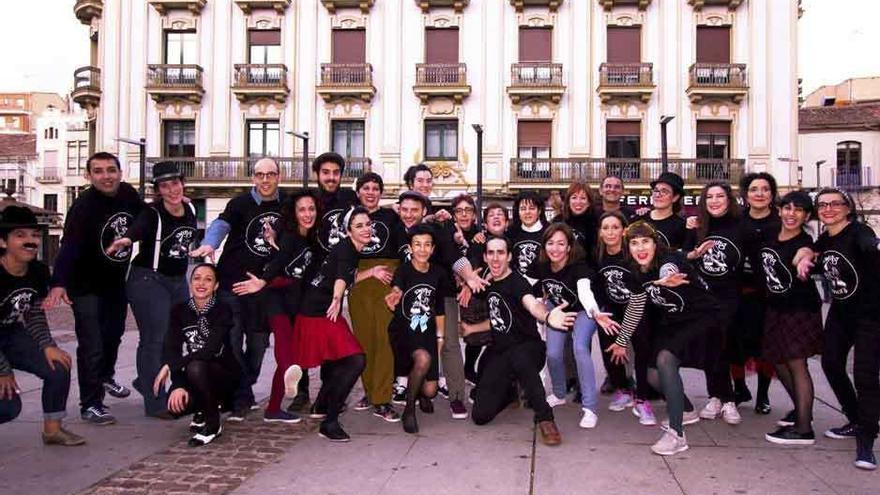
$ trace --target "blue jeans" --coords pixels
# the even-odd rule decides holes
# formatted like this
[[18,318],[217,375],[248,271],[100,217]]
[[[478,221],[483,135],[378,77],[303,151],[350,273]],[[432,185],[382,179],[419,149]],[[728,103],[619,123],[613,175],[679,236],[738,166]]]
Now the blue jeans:
[[230,332],[230,338],[233,354],[241,365],[242,373],[238,389],[235,394],[234,405],[235,409],[249,406],[255,402],[252,386],[258,381],[265,352],[269,345],[269,333],[268,328],[259,328],[263,320],[260,302],[256,295],[239,297],[227,290],[219,290],[218,299],[230,306],[233,314],[233,326]]
[[71,297],[75,324],[75,331],[78,343],[76,354],[81,410],[103,404],[104,392],[103,383],[113,378],[122,336],[124,332],[127,313],[127,302],[124,294],[122,290],[99,295],[88,294]]
[[[70,372],[58,363],[54,364],[55,370],[51,369],[43,352],[21,326],[17,325],[14,329],[0,331],[0,349],[7,358],[14,369],[20,370],[33,374],[43,380],[42,395],[42,404],[45,420],[62,420],[66,415],[66,406],[70,384]],[[16,394],[12,399],[6,399],[0,400],[0,423],[13,420],[21,411],[21,398]]]
[[598,399],[594,365],[591,356],[591,347],[592,339],[597,327],[595,321],[587,316],[586,312],[580,311],[577,316],[574,326],[571,331],[562,331],[547,327],[547,362],[551,378],[553,393],[557,398],[564,398],[566,393],[565,343],[567,339],[573,338],[573,346],[582,399],[582,406],[595,412]]
[[187,300],[189,296],[188,288],[184,276],[172,277],[142,267],[132,266],[126,286],[126,291],[139,331],[139,341],[136,354],[137,377],[135,381],[136,387],[143,397],[145,414],[154,415],[167,409],[167,393],[163,388],[158,396],[154,396],[152,390],[153,383],[162,365],[162,361],[164,340],[168,330],[170,313],[172,307]]

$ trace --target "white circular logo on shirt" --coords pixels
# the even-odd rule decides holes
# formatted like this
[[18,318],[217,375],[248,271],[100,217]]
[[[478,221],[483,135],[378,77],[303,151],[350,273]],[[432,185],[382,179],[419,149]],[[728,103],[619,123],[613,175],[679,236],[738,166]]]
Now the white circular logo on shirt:
[[291,278],[301,279],[303,276],[305,271],[311,263],[313,258],[313,252],[308,248],[304,248],[302,252],[293,259],[285,268],[285,274]]
[[791,287],[793,282],[793,278],[785,263],[780,256],[775,250],[768,248],[763,248],[760,253],[763,269],[768,290],[773,293],[780,294],[787,292]]
[[651,283],[644,284],[646,293],[650,298],[653,304],[659,307],[669,313],[682,313],[684,309],[684,300],[678,293],[668,288],[655,285]]
[[123,262],[127,261],[131,254],[131,248],[127,247],[115,252],[113,255],[107,255],[106,251],[112,243],[126,235],[133,222],[133,216],[126,212],[120,212],[111,216],[105,223],[101,230],[100,246],[103,254],[110,260],[114,262]]
[[389,229],[382,221],[373,221],[371,227],[371,235],[370,242],[364,246],[361,252],[362,255],[370,255],[382,251],[387,243],[389,236]]
[[625,285],[624,278],[630,271],[614,265],[603,268],[600,272],[604,279],[606,286],[606,292],[610,300],[617,304],[626,304],[630,300],[631,292]]
[[714,241],[714,245],[701,257],[699,265],[701,272],[711,277],[721,277],[726,275],[737,267],[740,262],[741,254],[739,249],[734,242],[724,237],[718,236],[709,236],[703,241]]
[[508,334],[512,326],[513,319],[511,310],[502,296],[496,292],[489,292],[487,296],[487,303],[491,330],[503,334]]
[[245,244],[252,253],[258,256],[265,257],[269,255],[271,251],[271,246],[266,238],[266,232],[270,229],[274,231],[277,239],[278,235],[278,230],[276,226],[280,218],[280,214],[276,212],[265,212],[251,219],[245,231]]
[[176,228],[167,236],[162,240],[161,247],[162,254],[171,259],[187,259],[191,244],[195,237],[195,228],[185,226]]
[[326,212],[322,218],[319,238],[319,242],[326,251],[330,251],[334,247],[341,241],[347,237],[345,228],[342,224],[344,218],[345,210],[341,209],[336,209]]
[[830,292],[833,298],[839,300],[843,300],[847,299],[857,292],[859,281],[859,277],[857,272],[851,262],[841,253],[835,250],[824,251],[821,258],[823,273],[828,282]]
[[427,330],[429,323],[429,319],[434,316],[432,310],[431,303],[434,298],[435,288],[426,284],[417,284],[406,291],[401,300],[401,311],[404,317],[409,323],[409,327],[412,332],[422,333]]
[[32,288],[20,288],[14,290],[7,295],[0,304],[0,315],[2,315],[2,320],[0,320],[0,325],[8,326],[20,321],[23,315],[29,311],[37,292]]
[[573,291],[560,281],[553,279],[543,279],[541,282],[543,288],[546,292],[549,300],[555,306],[559,306],[564,302],[568,302],[570,307],[575,305],[578,301],[577,297]]
[[537,258],[541,247],[538,242],[531,240],[519,241],[514,246],[514,251],[516,255],[515,261],[518,272],[522,274],[527,274],[528,269]]

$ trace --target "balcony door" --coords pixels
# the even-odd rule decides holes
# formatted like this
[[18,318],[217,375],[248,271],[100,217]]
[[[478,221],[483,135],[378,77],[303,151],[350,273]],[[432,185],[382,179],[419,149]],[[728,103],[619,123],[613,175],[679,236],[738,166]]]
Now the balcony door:
[[522,178],[550,178],[550,166],[552,135],[552,121],[535,121],[519,120],[517,130],[517,159],[517,175]]
[[552,83],[552,70],[550,66],[552,59],[552,28],[540,28],[520,27],[519,32],[519,62],[526,65],[519,68],[518,77],[522,83],[548,85]]
[[[165,30],[164,35],[164,64],[175,66],[188,65],[196,65],[198,61],[197,32],[190,30],[183,31],[173,30]],[[170,67],[165,70],[164,84],[195,84],[197,79],[197,72],[196,68]]]
[[458,80],[459,46],[459,28],[452,28],[440,29],[428,28],[425,32],[425,62],[428,66],[424,76],[425,80],[419,82],[429,84],[455,84]]
[[696,146],[696,157],[698,161],[695,167],[695,173],[698,178],[709,180],[727,180],[728,176],[731,141],[731,122],[710,120],[708,121],[697,121]]
[[332,63],[337,64],[362,64],[366,63],[366,38],[364,29],[335,29],[332,31],[331,56]]
[[281,64],[283,60],[281,46],[281,30],[249,30],[248,35],[248,63],[255,66],[248,69],[248,82],[256,84],[280,84],[283,74],[280,67],[265,67],[269,64]]
[[607,51],[606,55],[609,66],[607,77],[608,84],[619,85],[634,85],[639,84],[641,56],[641,27],[629,27],[607,26]]
[[[635,180],[640,178],[640,143],[641,121],[606,121],[606,156],[610,159],[606,165],[607,174],[619,176],[623,180]],[[625,160],[630,158],[635,160]]]
[[163,122],[163,155],[166,157],[195,157],[195,144],[196,136],[195,121],[191,120],[167,120]]
[[844,188],[858,186],[862,186],[861,173],[861,155],[862,157],[861,143],[856,141],[844,141],[837,144],[837,157],[836,186]]
[[698,26],[697,31],[696,59],[697,65],[694,76],[697,83],[703,85],[727,85],[731,83],[730,64],[730,27],[722,27]]

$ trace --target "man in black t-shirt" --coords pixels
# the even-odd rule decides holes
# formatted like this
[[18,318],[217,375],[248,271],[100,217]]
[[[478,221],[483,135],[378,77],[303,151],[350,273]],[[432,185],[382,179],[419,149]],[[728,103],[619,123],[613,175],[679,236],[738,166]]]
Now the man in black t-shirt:
[[341,240],[346,237],[346,229],[342,224],[344,216],[347,210],[358,203],[357,196],[353,190],[341,187],[341,179],[345,169],[345,159],[340,155],[333,152],[327,152],[316,157],[312,164],[312,170],[318,176],[319,193],[322,215],[319,225],[318,239],[325,255]]
[[228,419],[232,421],[242,421],[249,410],[257,407],[252,388],[259,376],[265,351],[269,344],[269,331],[260,303],[260,293],[237,296],[232,291],[233,284],[248,279],[248,273],[260,277],[266,264],[277,249],[274,245],[275,233],[280,230],[280,208],[281,200],[278,188],[280,168],[275,160],[267,157],[257,161],[254,166],[253,179],[254,187],[248,192],[231,199],[221,214],[208,227],[202,245],[190,253],[192,257],[212,257],[225,238],[223,251],[217,266],[220,286],[217,297],[233,310],[234,325],[230,333],[233,352],[242,366],[242,378],[234,401],[233,412]]

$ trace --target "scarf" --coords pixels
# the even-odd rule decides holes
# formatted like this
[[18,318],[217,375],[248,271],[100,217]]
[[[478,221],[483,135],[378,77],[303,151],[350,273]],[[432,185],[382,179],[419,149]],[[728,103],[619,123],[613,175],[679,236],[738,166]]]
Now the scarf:
[[[206,343],[211,331],[207,316],[216,303],[216,297],[212,296],[207,302],[203,308],[199,309],[196,304],[194,298],[190,298],[188,302],[189,308],[193,310],[197,316],[197,320],[196,324],[198,329],[196,338],[191,340],[190,345],[191,352],[199,351]],[[217,354],[222,353],[223,348],[221,344],[221,347]]]

